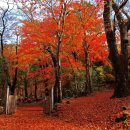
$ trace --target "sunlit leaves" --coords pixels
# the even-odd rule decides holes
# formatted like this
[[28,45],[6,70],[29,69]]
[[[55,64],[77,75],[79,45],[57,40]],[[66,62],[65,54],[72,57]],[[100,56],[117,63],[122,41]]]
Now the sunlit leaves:
[[[19,47],[19,66],[27,68],[30,64],[36,64],[40,66],[44,66],[43,68],[39,68],[39,70],[35,72],[31,72],[31,77],[38,74],[46,78],[51,79],[51,75],[54,79],[54,70],[48,71],[48,67],[54,67],[51,55],[48,51],[48,47],[51,47],[53,53],[56,57],[57,51],[58,38],[57,35],[62,34],[61,43],[60,53],[61,65],[64,72],[62,75],[62,77],[65,75],[71,75],[71,71],[68,70],[73,70],[76,74],[80,70],[85,70],[84,52],[83,45],[84,33],[86,33],[86,39],[88,46],[87,50],[89,54],[89,57],[91,65],[96,61],[102,61],[107,64],[108,53],[106,43],[105,45],[106,39],[104,33],[102,22],[102,18],[97,16],[97,10],[101,10],[96,6],[89,3],[71,2],[66,3],[66,15],[64,19],[64,28],[63,26],[63,22],[61,18],[63,14],[62,13],[62,7],[63,3],[56,1],[48,1],[44,0],[46,1],[41,1],[43,4],[41,8],[44,16],[43,20],[38,20],[28,21],[30,20],[23,21],[23,26],[20,31],[22,36],[22,40]],[[47,68],[45,64],[49,64]],[[76,57],[73,55],[75,53]],[[46,12],[46,16],[45,13],[43,13]]]

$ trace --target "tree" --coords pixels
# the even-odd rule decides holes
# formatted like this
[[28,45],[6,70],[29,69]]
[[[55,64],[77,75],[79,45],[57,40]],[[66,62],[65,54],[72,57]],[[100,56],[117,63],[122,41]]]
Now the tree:
[[[1,13],[0,11],[1,15],[0,21],[1,23],[0,31],[1,31],[0,35],[1,43],[0,53],[1,63],[4,74],[4,78],[3,82],[5,89],[9,87],[10,91],[9,90],[9,95],[12,95],[12,97],[14,96],[14,94],[17,82],[17,77],[18,67],[16,67],[17,65],[18,60],[17,58],[18,50],[17,46],[18,42],[18,36],[16,32],[16,26],[14,25],[18,25],[18,20],[17,22],[15,15],[14,18],[11,14],[13,11],[13,7],[10,7],[10,2],[9,0],[5,3],[7,4],[7,8],[3,7],[4,8],[0,7]],[[15,47],[14,45],[12,53],[10,50],[10,46],[12,45],[4,45],[9,42],[10,44],[11,40],[13,43],[15,39],[16,45],[15,43]],[[9,99],[10,101],[11,106],[14,101],[15,103],[15,99],[14,98],[8,98],[6,100]],[[10,107],[9,110],[9,113],[11,113],[15,111],[10,109],[12,107],[8,106],[9,104],[5,106],[8,107]],[[12,54],[12,56],[8,53],[11,52]],[[13,60],[10,58],[13,57]],[[9,41],[10,39],[10,43]],[[8,97],[8,95],[6,96]]]
[[[90,68],[92,68],[93,62],[97,61],[95,60],[100,60],[104,62],[105,64],[104,60],[105,62],[107,58],[107,48],[105,45],[105,35],[103,30],[102,19],[102,18],[97,15],[99,9],[100,9],[98,5],[97,6],[89,3],[87,2],[77,3],[79,2],[74,2],[71,10],[72,13],[69,16],[68,15],[66,20],[67,22],[66,28],[70,28],[67,30],[69,30],[66,35],[68,36],[68,43],[69,43],[72,49],[69,49],[74,53],[76,53],[76,55],[80,55],[78,54],[81,53],[80,56],[82,55],[83,59],[81,60],[83,60],[86,76],[85,94],[91,93],[92,91],[92,83],[91,79]],[[75,50],[72,50],[77,47],[78,49],[74,51]],[[72,47],[73,45],[75,47],[73,48]],[[92,11],[93,9],[93,13]]]
[[[47,19],[52,22],[55,29],[55,30],[52,31],[54,32],[51,32],[53,37],[55,37],[55,42],[53,41],[54,46],[56,47],[55,50],[53,57],[54,56],[53,58],[55,58],[55,62],[56,62],[54,66],[55,70],[55,79],[56,79],[54,87],[54,101],[57,102],[61,102],[62,98],[61,80],[61,72],[60,55],[60,50],[62,42],[63,36],[64,27],[65,21],[66,11],[66,7],[67,1],[59,1],[59,3],[57,0],[53,1],[52,0],[48,2],[48,1],[44,0],[46,1],[41,1],[41,3],[43,6],[43,8],[49,17]],[[45,45],[43,45],[50,54],[52,57],[52,52],[51,54],[49,49],[48,51],[48,45],[46,48]],[[51,43],[49,46],[49,47],[51,46],[52,47]],[[56,2],[58,2],[58,3],[57,5]],[[59,8],[60,10],[56,9]],[[47,29],[46,32],[48,33]]]
[[[130,91],[128,83],[128,32],[130,28],[130,18],[126,11],[125,11],[124,7],[128,1],[129,0],[125,0],[121,5],[119,5],[113,0],[104,0],[104,11],[103,15],[104,19],[104,23],[106,35],[108,45],[111,59],[112,65],[115,73],[115,77],[116,81],[114,93],[113,97],[121,97],[126,96],[130,94]],[[116,32],[115,32],[117,27],[119,28],[120,36],[120,44],[121,52],[117,49],[116,36]],[[114,21],[113,22],[112,15],[112,10],[114,11],[115,15]],[[115,21],[117,21],[117,26],[116,28]]]
[[[53,19],[55,20],[57,28],[55,31],[55,35],[57,39],[56,47],[55,62],[56,60],[55,69],[55,73],[56,79],[54,87],[54,101],[55,103],[60,102],[61,102],[62,98],[62,94],[61,79],[61,71],[60,50],[63,39],[65,20],[66,15],[66,11],[67,7],[66,8],[67,1],[63,0],[59,2],[59,7],[60,9],[59,12],[56,8],[57,8],[56,6],[52,6],[53,1],[51,1],[49,10],[51,14]],[[56,12],[58,11],[58,13]]]

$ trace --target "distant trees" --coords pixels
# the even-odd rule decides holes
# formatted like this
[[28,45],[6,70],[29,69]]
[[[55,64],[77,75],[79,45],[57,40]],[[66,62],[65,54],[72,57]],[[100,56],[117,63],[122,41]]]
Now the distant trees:
[[[87,83],[90,77],[89,73],[89,67],[97,60],[103,61],[103,63],[106,63],[108,54],[107,50],[107,46],[105,44],[105,36],[103,31],[102,20],[96,13],[96,7],[93,5],[85,2],[83,6],[80,2],[67,2],[69,3],[63,1],[56,4],[57,1],[41,1],[42,5],[41,9],[44,9],[43,16],[44,16],[43,20],[32,20],[34,21],[27,20],[23,21],[23,27],[21,28],[21,32],[23,39],[20,45],[20,50],[21,56],[24,60],[22,63],[19,59],[19,63],[23,64],[24,62],[32,64],[35,63],[40,65],[39,71],[35,71],[40,74],[42,73],[44,78],[45,86],[51,89],[54,83],[54,103],[60,102],[62,98],[62,94],[61,81],[64,82],[65,78],[64,77],[70,76],[74,77],[81,71],[86,71],[86,77],[89,75],[89,78],[86,78],[86,84],[85,94],[91,93],[91,86]],[[94,12],[92,14],[91,11],[93,8]],[[29,54],[31,58],[24,58],[28,57]],[[69,72],[73,70],[73,73]],[[99,23],[100,27],[98,25]],[[35,17],[35,12],[34,15]],[[75,81],[76,83],[76,78]]]
[[[73,3],[73,13],[72,13],[68,16],[69,18],[67,19],[68,25],[70,21],[70,27],[73,22],[73,26],[69,28],[70,32],[70,38],[73,37],[73,39],[75,42],[74,44],[73,41],[71,45],[73,45],[73,44],[78,48],[75,52],[76,54],[79,48],[82,54],[84,66],[85,67],[86,75],[85,94],[89,94],[92,93],[92,87],[91,72],[90,72],[93,67],[93,65],[96,60],[100,60],[105,63],[106,63],[107,59],[107,49],[105,43],[105,37],[103,29],[102,18],[97,15],[98,10],[100,9],[99,6],[94,5],[90,3],[83,1],[80,3]],[[80,41],[78,40],[76,39],[80,39]],[[93,12],[91,11],[92,9],[93,11]],[[78,36],[76,35],[79,34]],[[80,35],[79,33],[80,31]]]

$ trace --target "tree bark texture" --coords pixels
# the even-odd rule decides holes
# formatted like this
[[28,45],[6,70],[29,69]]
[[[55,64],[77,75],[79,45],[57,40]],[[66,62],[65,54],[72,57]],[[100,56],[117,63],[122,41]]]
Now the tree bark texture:
[[[115,80],[116,78],[115,84],[115,88],[113,97],[122,97],[126,96],[130,94],[130,90],[128,86],[128,38],[127,24],[123,22],[122,23],[123,18],[119,11],[116,10],[118,10],[118,6],[114,2],[113,0],[104,0],[104,11],[103,15],[104,19],[104,23],[106,35],[110,55],[112,64],[115,74]],[[120,29],[121,48],[121,52],[122,53],[118,52],[117,48],[115,32],[115,28],[113,26],[112,21],[113,23],[111,15],[112,9],[114,10],[116,16],[117,22],[118,20],[118,25]]]

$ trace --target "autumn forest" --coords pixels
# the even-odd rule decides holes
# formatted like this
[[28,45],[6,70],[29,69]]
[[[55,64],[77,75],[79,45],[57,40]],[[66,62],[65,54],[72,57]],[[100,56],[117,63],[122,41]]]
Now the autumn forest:
[[130,0],[0,0],[0,129],[3,130],[82,130],[130,130],[130,14]]

